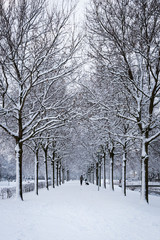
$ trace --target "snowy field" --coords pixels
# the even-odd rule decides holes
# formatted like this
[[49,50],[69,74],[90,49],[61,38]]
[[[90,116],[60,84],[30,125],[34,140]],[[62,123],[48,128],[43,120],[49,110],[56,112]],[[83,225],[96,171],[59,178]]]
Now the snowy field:
[[13,199],[0,200],[0,239],[3,240],[153,240],[160,240],[160,197],[154,196],[150,196],[150,204],[148,205],[141,202],[139,193],[130,191],[127,192],[127,197],[123,197],[121,194],[121,189],[116,187],[115,192],[111,192],[102,188],[98,193],[97,187],[93,185],[85,186],[79,186],[79,182],[75,181],[72,181],[60,187],[55,189],[50,188],[50,190],[43,189],[39,191],[39,197],[35,196],[34,192],[26,193],[24,195],[24,201],[20,202],[12,198]]

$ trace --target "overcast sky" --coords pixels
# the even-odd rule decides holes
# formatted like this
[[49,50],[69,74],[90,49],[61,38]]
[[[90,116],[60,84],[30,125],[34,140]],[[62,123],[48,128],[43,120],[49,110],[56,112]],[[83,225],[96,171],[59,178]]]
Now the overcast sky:
[[[76,15],[75,13],[76,21],[78,21],[79,23],[83,22],[85,10],[85,6],[86,7],[88,2],[90,1],[88,0],[72,0],[78,3],[76,10]],[[56,0],[58,4],[59,6],[63,0],[57,0]],[[68,2],[68,5],[70,1],[68,0],[64,0],[66,3],[67,4]],[[53,0],[50,0],[51,3],[53,3]]]
[[83,19],[85,10],[85,7],[87,7],[87,5],[89,2],[89,0],[79,0],[79,2],[77,8],[77,12],[79,16],[79,17]]

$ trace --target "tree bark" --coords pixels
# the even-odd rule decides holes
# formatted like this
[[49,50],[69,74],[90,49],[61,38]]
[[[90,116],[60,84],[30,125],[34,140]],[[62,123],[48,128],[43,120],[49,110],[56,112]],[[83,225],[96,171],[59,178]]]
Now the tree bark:
[[23,200],[23,196],[22,181],[22,152],[23,146],[21,142],[20,144],[20,142],[17,138],[16,143],[15,151],[16,157],[16,198],[19,199]]
[[98,167],[98,190],[99,192],[99,188],[101,187],[101,164],[99,162]]
[[45,170],[45,177],[46,189],[49,190],[48,179],[48,169],[47,156],[47,149],[44,149],[44,156]]
[[96,184],[98,187],[98,163],[96,163]]
[[105,189],[106,187],[106,152],[104,152],[103,165],[103,183]]
[[35,192],[37,196],[38,194],[38,169],[39,165],[38,158],[38,148],[35,153]]
[[126,150],[124,150],[123,155],[122,171],[122,191],[125,197],[126,195]]
[[69,171],[68,169],[67,171],[67,181],[69,181],[70,180]]
[[148,195],[148,143],[145,142],[145,138],[146,140],[145,136],[142,142],[142,155],[141,159],[142,163],[142,175],[141,173],[142,179],[141,192],[141,196],[142,200],[146,201],[147,203],[149,202]]
[[99,185],[101,188],[101,164],[99,164]]
[[91,184],[91,169],[89,169],[88,172],[88,180]]
[[52,185],[54,189],[55,187],[55,151],[53,151],[53,155],[52,164]]
[[62,184],[64,184],[64,180],[65,178],[64,173],[65,175],[65,170],[66,169],[62,168]]
[[114,170],[113,172],[114,158],[114,154],[112,151],[110,154],[110,189],[114,191],[114,185],[113,178],[113,174]]
[[59,180],[59,175],[58,170],[59,172],[58,165],[60,163],[56,162],[56,185],[59,186],[58,178]]
[[93,183],[94,185],[94,168],[92,171],[92,175]]
[[55,188],[55,164],[53,160],[52,163],[52,187]]
[[94,184],[94,163],[91,167],[91,176],[92,184]]
[[59,174],[59,185],[61,185],[61,162],[59,165],[59,170],[58,168]]

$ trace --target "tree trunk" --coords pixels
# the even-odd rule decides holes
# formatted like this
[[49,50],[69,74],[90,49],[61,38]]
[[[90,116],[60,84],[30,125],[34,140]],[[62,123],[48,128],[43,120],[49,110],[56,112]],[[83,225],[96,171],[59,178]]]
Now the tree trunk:
[[61,162],[59,165],[59,170],[58,168],[59,172],[59,185],[61,185]]
[[53,151],[53,155],[52,164],[52,185],[54,189],[55,187],[55,151]]
[[46,189],[49,190],[48,179],[48,170],[47,157],[47,149],[45,149],[44,152],[44,156],[45,170],[45,177]]
[[58,172],[59,168],[58,170],[58,162],[56,162],[56,185],[59,186],[59,182],[58,181],[59,177],[58,174],[59,176]]
[[148,195],[148,143],[145,142],[144,138],[142,142],[142,155],[141,159],[142,163],[142,179],[141,192],[141,196],[142,200],[146,201],[147,203],[149,202]]
[[91,170],[91,176],[92,184],[94,184],[94,165],[92,165]]
[[88,180],[91,184],[91,170],[89,168],[88,173]]
[[69,174],[69,170],[67,170],[67,181],[71,180],[70,179]]
[[98,190],[99,192],[99,188],[101,187],[101,164],[98,164]]
[[37,196],[38,194],[38,164],[39,166],[38,157],[38,148],[35,153],[35,192]]
[[106,154],[104,151],[103,165],[103,183],[105,189],[106,187]]
[[19,199],[23,200],[23,196],[22,181],[22,147],[23,149],[22,143],[19,142],[19,140],[16,140],[15,155],[16,153],[16,198]]
[[98,163],[96,163],[96,184],[98,187]]
[[114,191],[114,187],[113,176],[113,167],[114,159],[114,155],[113,152],[110,156],[110,189]]
[[126,195],[126,151],[124,148],[123,156],[122,171],[122,191],[125,197]]
[[93,183],[94,185],[94,168],[92,171],[92,175]]
[[64,180],[65,178],[64,173],[65,175],[65,170],[66,169],[62,168],[62,184],[64,184]]
[[52,163],[52,187],[55,188],[55,164],[53,160]]
[[99,185],[101,188],[101,164],[99,164]]

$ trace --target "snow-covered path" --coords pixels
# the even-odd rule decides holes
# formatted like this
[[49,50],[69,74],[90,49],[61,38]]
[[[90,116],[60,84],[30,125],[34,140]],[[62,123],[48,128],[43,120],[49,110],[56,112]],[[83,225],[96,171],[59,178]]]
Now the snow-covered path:
[[114,193],[107,190],[101,189],[98,193],[97,187],[92,185],[86,186],[79,186],[79,182],[74,181],[67,183],[59,188],[47,190],[40,190],[38,198],[33,192],[24,194],[24,202],[17,202],[17,200],[12,199],[0,201],[0,239],[3,240],[100,240],[160,240],[160,197],[150,196],[150,206],[141,203],[140,200],[139,193],[130,191],[125,199],[121,194],[121,190],[117,187]]

